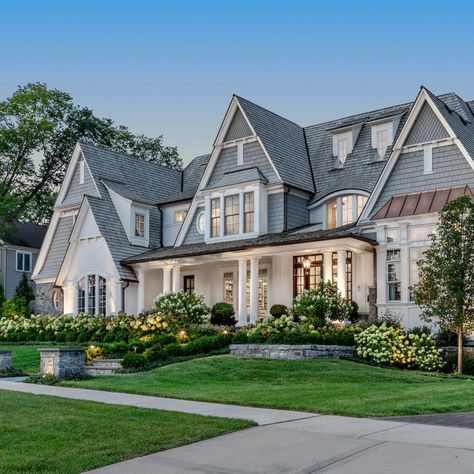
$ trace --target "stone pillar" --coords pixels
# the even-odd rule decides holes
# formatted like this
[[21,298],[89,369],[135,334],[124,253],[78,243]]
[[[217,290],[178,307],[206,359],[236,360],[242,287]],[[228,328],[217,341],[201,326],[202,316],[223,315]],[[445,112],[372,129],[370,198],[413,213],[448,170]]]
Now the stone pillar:
[[239,325],[245,325],[247,322],[247,308],[246,293],[247,271],[247,259],[240,259],[238,262],[238,321]]
[[332,252],[324,252],[323,255],[323,278],[325,282],[329,281],[332,282]]
[[144,311],[145,307],[145,276],[144,278],[145,273],[144,270],[139,269],[136,273],[137,273],[138,282],[137,299],[137,315],[143,311]]
[[259,289],[258,266],[258,257],[250,258],[250,322],[255,322],[258,317],[258,309]]
[[181,269],[179,265],[173,265],[173,291],[177,291],[181,290]]
[[0,372],[10,370],[12,367],[12,355],[11,350],[0,350]]
[[163,270],[163,294],[165,293],[169,293],[171,290],[171,267],[164,267]]
[[337,250],[337,285],[342,297],[346,298],[346,250]]
[[42,375],[52,375],[58,378],[64,379],[79,376],[83,376],[85,373],[85,353],[84,349],[77,349],[63,348],[61,349],[39,349],[41,358],[40,361],[40,370]]

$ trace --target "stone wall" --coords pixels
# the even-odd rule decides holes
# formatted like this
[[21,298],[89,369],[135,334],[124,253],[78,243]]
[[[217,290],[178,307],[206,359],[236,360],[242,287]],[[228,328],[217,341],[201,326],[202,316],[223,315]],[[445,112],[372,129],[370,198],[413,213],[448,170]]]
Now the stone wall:
[[11,350],[0,350],[0,371],[6,371],[11,369],[12,367],[12,355]]
[[330,358],[349,357],[353,355],[353,346],[327,345],[289,345],[277,344],[273,345],[267,344],[236,344],[230,346],[230,352],[233,356],[242,357],[288,360],[300,360],[324,358]]
[[53,375],[59,378],[64,379],[77,376],[83,376],[85,373],[85,353],[84,349],[39,349],[41,357],[40,364],[40,370],[42,375]]
[[[55,288],[53,283],[38,283],[35,287],[35,299],[32,305],[34,314],[54,315],[53,316],[59,315],[63,313],[63,296],[62,292],[59,288]],[[58,292],[59,296],[59,306],[56,310],[53,303],[53,293]]]

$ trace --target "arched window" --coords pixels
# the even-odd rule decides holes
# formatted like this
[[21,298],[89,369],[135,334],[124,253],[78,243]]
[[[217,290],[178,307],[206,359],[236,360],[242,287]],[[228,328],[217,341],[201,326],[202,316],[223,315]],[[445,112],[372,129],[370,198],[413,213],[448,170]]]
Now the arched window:
[[79,280],[78,284],[77,301],[78,313],[85,312],[92,314],[106,314],[106,279],[99,275],[92,274],[83,277]]
[[360,215],[367,201],[367,197],[363,195],[356,195],[342,195],[334,198],[326,202],[326,228],[330,229],[349,224],[356,221]]

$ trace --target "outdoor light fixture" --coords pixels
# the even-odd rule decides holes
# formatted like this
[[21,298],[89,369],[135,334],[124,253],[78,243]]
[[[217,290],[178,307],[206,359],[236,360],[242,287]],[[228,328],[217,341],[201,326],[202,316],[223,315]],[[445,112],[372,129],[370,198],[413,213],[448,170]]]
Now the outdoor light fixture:
[[306,270],[310,269],[311,264],[311,260],[308,258],[304,258],[303,261],[303,268]]

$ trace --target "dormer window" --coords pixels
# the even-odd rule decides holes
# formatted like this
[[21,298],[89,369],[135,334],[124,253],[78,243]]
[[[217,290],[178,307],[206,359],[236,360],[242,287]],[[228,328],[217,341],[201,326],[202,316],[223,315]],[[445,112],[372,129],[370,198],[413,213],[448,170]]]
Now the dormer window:
[[377,151],[378,155],[380,158],[384,158],[388,145],[388,130],[386,129],[381,129],[379,130],[378,130],[376,135],[377,145]]
[[367,197],[363,195],[341,195],[343,196],[336,197],[326,202],[326,229],[332,229],[340,226],[349,224],[356,221],[360,215],[367,201]]
[[345,138],[342,138],[338,139],[338,161],[340,165],[344,165],[345,161],[347,157],[347,150],[348,148],[347,143],[347,139]]
[[187,212],[188,211],[182,210],[176,210],[174,213],[174,221],[175,223],[179,223],[183,221],[185,219]]
[[145,214],[140,213],[136,212],[138,213],[135,213],[135,231],[134,236],[140,238],[144,238],[145,236]]

